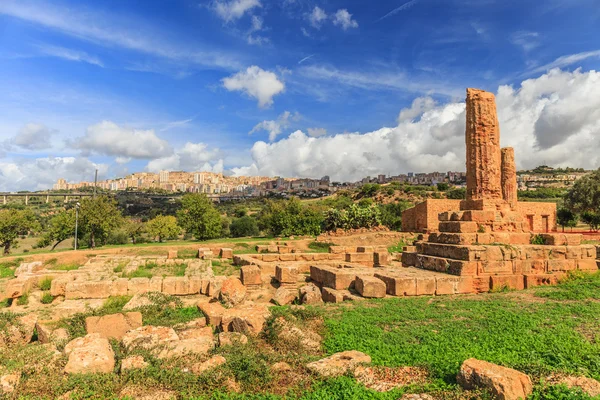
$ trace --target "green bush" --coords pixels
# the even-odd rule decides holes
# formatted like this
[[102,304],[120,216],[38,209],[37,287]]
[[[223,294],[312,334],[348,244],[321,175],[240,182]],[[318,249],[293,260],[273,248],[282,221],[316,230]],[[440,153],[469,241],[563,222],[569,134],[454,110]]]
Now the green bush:
[[47,291],[45,292],[44,292],[40,300],[41,303],[44,304],[51,304],[54,299],[54,297],[50,294],[51,293]]
[[230,233],[232,237],[251,237],[259,235],[259,230],[258,225],[256,219],[250,216],[245,215],[239,218],[235,218],[232,222],[230,226]]
[[362,228],[369,228],[381,225],[381,212],[379,206],[360,207],[359,205],[353,204],[349,208],[344,210],[332,209],[328,210],[325,217],[324,226],[325,230],[328,231],[339,229],[345,229],[343,230]]
[[543,236],[540,234],[535,234],[537,235],[532,235],[530,239],[530,243],[536,245],[543,245],[545,244],[545,240]]
[[44,279],[40,281],[39,286],[40,290],[45,291],[46,291],[50,290],[52,281],[52,278],[44,278]]

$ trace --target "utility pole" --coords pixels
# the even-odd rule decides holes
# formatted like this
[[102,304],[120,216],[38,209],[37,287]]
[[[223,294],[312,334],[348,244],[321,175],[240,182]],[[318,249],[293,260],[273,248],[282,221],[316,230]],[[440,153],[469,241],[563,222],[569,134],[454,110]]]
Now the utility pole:
[[97,181],[98,175],[98,169],[96,169],[95,172],[94,187],[93,194],[93,198],[97,197],[96,196]]

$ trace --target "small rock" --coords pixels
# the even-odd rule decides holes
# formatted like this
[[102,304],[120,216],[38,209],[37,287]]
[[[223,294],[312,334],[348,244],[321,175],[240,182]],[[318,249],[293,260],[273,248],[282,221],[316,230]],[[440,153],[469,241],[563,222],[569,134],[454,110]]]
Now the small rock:
[[153,305],[154,303],[146,296],[148,295],[141,293],[143,294],[136,294],[127,302],[123,308],[123,311],[129,311],[134,310],[141,307]]
[[292,369],[290,365],[288,363],[284,362],[277,362],[270,367],[271,371],[276,372],[286,372],[291,370]]
[[206,327],[207,323],[206,319],[205,317],[201,317],[185,323],[178,324],[172,327],[176,330],[180,330],[194,329]]
[[554,384],[562,384],[570,388],[579,388],[591,397],[600,396],[600,382],[594,379],[581,376],[563,376],[559,377],[552,377],[548,380]]
[[43,263],[40,261],[35,261],[33,262],[25,263],[21,263],[20,266],[15,269],[14,276],[17,277],[20,275],[25,274],[32,274],[36,272],[40,271],[44,269]]
[[15,373],[11,374],[7,374],[0,377],[0,394],[6,394],[13,393],[18,385],[20,381],[21,375],[20,373]]
[[313,284],[309,284],[304,286],[300,288],[300,293],[301,303],[304,304],[310,305],[323,303],[322,296],[320,288]]
[[343,375],[350,371],[355,369],[358,365],[371,362],[371,357],[361,352],[352,350],[333,354],[332,356],[307,364],[307,368],[312,372],[323,377],[334,377]]
[[203,337],[208,337],[213,338],[213,327],[204,327],[202,328],[198,328],[188,329],[178,332],[179,339],[191,339]]
[[427,394],[406,394],[399,400],[433,400],[435,399],[431,396]]
[[457,377],[457,381],[463,388],[468,390],[478,388],[483,388],[488,390],[493,395],[495,399],[504,400],[512,400],[525,399],[533,390],[531,379],[525,374],[513,369],[504,367],[491,363],[472,358],[464,361]]
[[146,362],[142,356],[130,356],[122,360],[121,365],[121,372],[128,370],[138,369],[142,369],[146,368],[149,364]]
[[108,340],[96,333],[94,334],[89,334],[81,338],[75,339],[67,344],[64,349],[65,353],[69,358],[64,370],[67,373],[109,373],[113,371],[115,364],[115,357],[111,346]]
[[188,354],[197,354],[201,355],[206,354],[212,349],[214,348],[214,342],[213,338],[204,336],[205,337],[200,337],[188,339],[184,339],[167,342],[165,348],[160,349],[159,353],[157,354],[157,358],[162,359],[185,355]]
[[163,344],[173,341],[179,340],[178,336],[172,328],[166,327],[144,326],[127,332],[123,337],[122,342],[127,349],[138,346],[146,349],[150,349],[162,344]]
[[276,292],[273,298],[274,303],[281,306],[290,304],[294,302],[298,296],[298,291],[296,290],[289,289],[285,287],[279,287]]
[[129,331],[142,326],[142,314],[139,312],[129,312],[125,313],[120,313],[101,316],[97,316],[87,317],[85,321],[87,333],[98,333],[102,336],[108,338],[113,338],[119,340]]
[[221,355],[217,355],[212,357],[206,361],[192,366],[192,373],[199,375],[207,371],[215,368],[226,363],[226,359]]
[[218,335],[219,341],[219,346],[222,347],[237,344],[247,344],[248,340],[247,336],[241,333],[237,332],[222,332]]
[[232,307],[241,303],[244,299],[246,295],[246,288],[238,278],[229,278],[224,280],[221,286],[219,298],[226,306]]

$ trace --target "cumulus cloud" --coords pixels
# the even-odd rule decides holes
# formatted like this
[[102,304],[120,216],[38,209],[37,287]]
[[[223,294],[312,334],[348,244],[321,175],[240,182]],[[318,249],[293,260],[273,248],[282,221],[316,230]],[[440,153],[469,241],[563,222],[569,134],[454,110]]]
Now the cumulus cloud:
[[312,12],[307,16],[308,20],[312,26],[318,29],[319,29],[324,22],[328,17],[324,10],[317,6],[315,6]]
[[120,126],[110,121],[105,121],[88,127],[85,135],[70,142],[71,147],[82,150],[87,153],[94,153],[125,158],[144,159],[152,159],[171,155],[173,151],[168,142],[158,137],[153,130],[142,130]]
[[260,0],[242,0],[220,1],[218,0],[213,2],[213,9],[219,17],[226,22],[230,22],[234,20],[240,19],[245,13],[256,7],[262,7]]
[[324,128],[308,128],[307,131],[309,136],[312,137],[319,137],[324,136],[327,134],[327,130]]
[[[439,105],[426,98],[416,100],[409,108],[401,110],[397,127],[384,128],[368,133],[347,133],[315,138],[299,131],[275,143],[256,142],[251,150],[253,164],[232,170],[239,175],[257,175],[314,177],[329,175],[338,180],[357,180],[367,175],[457,170],[465,171],[465,102],[453,102]],[[564,71],[555,69],[537,78],[523,81],[519,87],[499,86],[496,97],[501,128],[501,145],[514,147],[518,168],[531,168],[543,164],[597,169],[600,164],[600,110],[600,93],[597,89],[600,84],[600,72]]]
[[349,13],[347,9],[340,9],[333,15],[333,24],[340,27],[345,30],[352,28],[357,28],[358,24],[356,20],[352,19],[352,14]]
[[151,172],[157,172],[164,170],[203,171],[207,171],[219,173],[223,171],[223,161],[220,157],[221,153],[218,148],[210,149],[205,143],[195,143],[187,142],[183,147],[175,151],[172,155],[156,159],[149,162],[146,169]]
[[273,142],[276,138],[282,131],[284,129],[288,128],[291,122],[299,120],[301,116],[297,112],[293,114],[288,111],[284,111],[276,120],[266,120],[261,122],[254,126],[252,130],[248,133],[250,134],[261,131],[265,131],[269,133],[269,141]]
[[97,164],[92,162],[86,158],[78,157],[43,157],[45,158],[11,160],[0,163],[0,191],[37,190],[43,190],[50,189],[59,178],[63,178],[70,182],[93,181],[95,170],[98,169],[100,176],[104,176],[108,170],[107,164]]
[[22,148],[29,150],[41,150],[50,148],[52,146],[50,140],[54,132],[43,124],[29,123],[20,129],[17,135],[12,139],[12,143]]
[[230,91],[240,91],[251,97],[257,99],[259,107],[264,108],[273,105],[273,97],[285,90],[285,84],[278,77],[275,73],[261,69],[257,66],[251,66],[246,69],[222,80],[224,87]]

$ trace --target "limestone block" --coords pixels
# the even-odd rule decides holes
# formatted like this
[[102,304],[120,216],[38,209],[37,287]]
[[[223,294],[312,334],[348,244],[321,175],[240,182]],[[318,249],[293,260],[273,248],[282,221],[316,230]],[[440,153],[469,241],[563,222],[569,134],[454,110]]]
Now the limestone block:
[[[405,267],[412,267],[417,265],[417,253],[415,252],[408,252],[406,251],[402,253],[401,258],[402,266]],[[413,247],[415,246],[410,246]]]
[[241,267],[240,276],[243,284],[247,286],[252,285],[261,285],[262,283],[261,272],[259,268],[255,265],[248,265]]
[[97,316],[87,317],[85,321],[86,327],[86,333],[91,334],[96,333],[105,338],[112,338],[120,340],[122,339],[126,332],[137,328],[142,325],[142,314],[139,312],[128,312],[126,313],[120,313],[101,316]]
[[279,260],[285,262],[295,261],[296,259],[296,255],[292,253],[288,253],[290,254],[280,254],[279,256]]
[[176,259],[178,254],[177,250],[168,250],[167,259]]
[[599,268],[597,260],[593,259],[588,259],[584,260],[576,260],[577,264],[577,268],[578,270],[587,271],[597,271]]
[[278,253],[278,246],[276,245],[268,245],[267,248],[267,252],[272,253]]
[[316,266],[312,265],[314,266],[310,266],[310,277],[312,281],[320,283],[323,283],[324,279],[324,273],[323,269],[327,267]]
[[324,302],[335,303],[339,303],[343,302],[343,293],[337,290],[329,288],[323,288],[322,291],[322,298]]
[[255,248],[258,254],[259,253],[264,253],[268,252],[268,246],[266,245],[257,245]]
[[127,296],[128,294],[128,286],[129,280],[126,278],[118,278],[112,282],[110,295],[113,296]]
[[361,364],[365,363],[367,364],[371,362],[371,357],[363,353],[356,351],[343,351],[345,352],[336,353],[329,357],[310,363],[306,365],[307,369],[315,374],[325,378],[329,378],[343,375],[354,369]]
[[368,298],[381,298],[385,297],[386,293],[386,283],[383,281],[373,276],[357,276],[355,284],[355,288],[361,296]]
[[361,252],[363,253],[346,253],[346,257],[345,260],[346,262],[357,263],[367,263],[372,264],[373,262],[373,257],[374,259],[373,253],[367,253]]
[[372,253],[375,251],[373,246],[358,246],[356,250],[357,253]]
[[65,289],[65,299],[98,299],[111,297],[110,296],[112,281],[98,281],[78,282],[72,281],[74,282],[68,282]]
[[122,343],[129,350],[136,347],[147,349],[152,349],[156,347],[170,342],[179,340],[179,337],[173,329],[169,327],[158,327],[149,325],[147,326],[143,326],[129,331],[123,336]]
[[115,356],[109,341],[98,334],[89,334],[84,337],[75,339],[66,345],[64,351],[69,358],[64,370],[67,373],[85,374],[86,373],[112,373],[115,365]]
[[298,272],[298,268],[294,265],[277,265],[275,272],[275,277],[277,281],[283,284],[290,283],[297,283],[299,275]]
[[344,289],[348,289],[354,286],[355,276],[356,278],[356,272],[351,269],[344,269],[322,268],[322,275],[323,279],[322,284],[324,287],[328,287],[339,290]]
[[375,252],[374,255],[374,264],[379,267],[388,265],[390,262],[390,254],[386,251],[384,252]]
[[458,293],[458,283],[460,278],[456,277],[436,277],[436,284],[435,295],[448,295]]
[[224,276],[215,276],[209,280],[205,295],[216,298],[218,295],[221,288],[223,281],[228,278]]
[[574,234],[568,233],[570,234],[556,233],[546,233],[541,235],[544,239],[546,245],[552,245],[556,246],[563,245],[576,245],[574,246],[580,245],[583,238],[583,234]]
[[327,253],[314,253],[313,256],[313,260],[316,261],[323,261],[328,260],[330,259],[330,255]]
[[244,299],[246,295],[246,288],[238,278],[231,277],[223,281],[220,292],[220,300],[227,306],[231,307],[241,303]]
[[479,229],[479,225],[475,222],[469,221],[450,221],[446,222],[439,222],[439,228],[440,232],[457,233],[477,233]]
[[191,294],[190,292],[189,277],[170,276],[163,279],[163,293],[171,295],[186,295]]
[[279,261],[279,254],[264,254],[262,260],[266,262],[274,262]]
[[284,287],[279,287],[276,291],[272,301],[276,304],[281,306],[290,304],[294,302],[298,297],[298,290],[290,288]]
[[277,248],[278,250],[276,251],[280,254],[287,254],[291,253],[291,251],[290,247],[286,246],[278,246]]
[[30,291],[33,286],[33,282],[31,278],[22,276],[21,277],[9,280],[6,285],[5,294],[6,298],[17,298],[22,296]]
[[417,295],[417,287],[416,278],[412,277],[402,277],[390,276],[380,273],[376,273],[374,276],[383,281],[386,285],[386,293],[393,296],[413,296]]
[[74,277],[75,276],[66,275],[68,276],[64,276],[57,278],[53,279],[51,283],[51,287],[50,291],[51,295],[55,297],[58,296],[64,296],[65,294],[66,287],[67,283],[73,281]]
[[301,304],[311,305],[323,303],[321,289],[313,283],[311,283],[300,287],[299,292]]
[[313,253],[299,253],[301,254],[296,254],[296,261],[313,261],[315,256],[315,254]]
[[220,259],[221,258],[226,259],[232,259],[233,257],[233,250],[230,248],[221,248],[219,252]]
[[133,278],[129,279],[127,291],[128,295],[132,296],[136,294],[140,294],[145,293],[149,291],[150,283],[150,278],[137,277],[139,278]]
[[210,303],[199,303],[198,306],[199,310],[203,313],[206,318],[208,324],[214,327],[219,326],[221,323],[223,315],[226,310],[220,303],[216,302]]
[[525,399],[532,393],[533,389],[531,380],[527,375],[513,369],[500,366],[487,362],[471,358],[464,361],[460,369],[457,379],[458,383],[464,388],[470,390],[478,388],[483,388],[488,390],[495,399],[512,400]]
[[271,314],[267,306],[257,305],[249,305],[228,309],[226,309],[221,320],[221,329],[225,332],[235,332],[257,334],[261,332],[267,319]]
[[218,334],[219,346],[221,347],[240,344],[247,344],[248,340],[247,336],[241,333],[237,332],[222,332]]
[[516,290],[522,290],[525,288],[524,277],[523,275],[499,275],[497,276],[491,276],[490,281],[492,290],[501,290],[505,288]]
[[548,267],[548,272],[573,271],[572,270],[577,270],[577,260],[549,260],[547,261]]
[[524,274],[524,282],[525,288],[528,288],[540,286],[553,285],[557,284],[559,280],[564,274],[538,274],[532,273],[534,274]]
[[159,276],[155,276],[151,278],[150,279],[148,289],[152,292],[162,292],[162,287],[163,277]]
[[434,295],[436,288],[436,281],[434,277],[426,277],[421,278],[416,278],[416,295]]
[[124,358],[121,362],[121,372],[129,370],[142,369],[146,368],[149,364],[145,361],[143,357],[138,355],[139,356],[131,356]]
[[188,294],[197,294],[201,293],[201,292],[203,285],[204,280],[199,276],[189,276],[188,281]]
[[341,254],[347,252],[346,248],[347,247],[343,246],[334,245],[329,247],[329,252],[335,254]]

